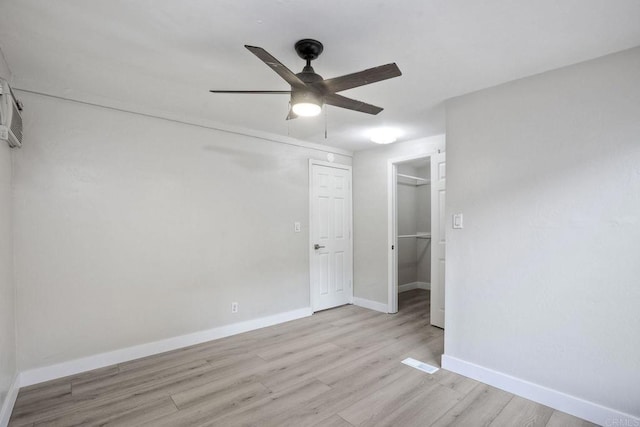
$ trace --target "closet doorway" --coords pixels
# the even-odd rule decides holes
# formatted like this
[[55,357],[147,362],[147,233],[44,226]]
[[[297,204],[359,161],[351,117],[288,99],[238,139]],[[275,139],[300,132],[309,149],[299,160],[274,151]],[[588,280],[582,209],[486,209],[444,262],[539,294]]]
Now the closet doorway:
[[444,328],[444,270],[445,252],[444,227],[445,157],[444,153],[432,153],[393,159],[388,162],[389,198],[389,313],[398,313],[398,293],[420,289],[430,293],[431,306],[430,311],[432,325]]

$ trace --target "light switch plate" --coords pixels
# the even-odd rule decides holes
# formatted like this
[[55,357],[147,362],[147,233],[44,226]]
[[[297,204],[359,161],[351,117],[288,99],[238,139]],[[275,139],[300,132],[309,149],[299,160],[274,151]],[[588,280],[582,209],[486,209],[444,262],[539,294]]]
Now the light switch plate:
[[455,213],[457,214],[453,214],[453,228],[456,229],[462,229],[463,227],[463,214],[461,213]]
[[294,232],[296,232],[296,233],[301,231],[301,223],[299,222],[294,222]]

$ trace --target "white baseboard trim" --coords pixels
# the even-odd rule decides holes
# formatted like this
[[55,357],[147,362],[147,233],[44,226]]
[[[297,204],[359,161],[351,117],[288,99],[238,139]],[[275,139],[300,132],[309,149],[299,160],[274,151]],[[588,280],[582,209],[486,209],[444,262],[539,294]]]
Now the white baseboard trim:
[[20,386],[23,387],[51,380],[140,358],[197,344],[290,321],[298,319],[312,315],[312,308],[308,307],[287,312],[222,326],[207,330],[184,335],[94,355],[44,367],[31,369],[21,372],[20,379]]
[[441,362],[442,368],[476,380],[522,397],[603,426],[640,426],[640,418],[555,390],[481,366],[444,354]]
[[15,375],[15,376],[13,381],[8,390],[7,394],[0,410],[0,427],[7,427],[10,419],[21,384],[20,381],[21,378],[19,373]]
[[400,293],[416,289],[421,289],[428,290],[432,289],[430,283],[424,282],[410,282],[412,283],[403,284],[398,286],[398,292]]
[[388,313],[388,307],[386,303],[381,303],[376,301],[368,300],[363,298],[353,297],[353,304],[361,307],[381,312]]

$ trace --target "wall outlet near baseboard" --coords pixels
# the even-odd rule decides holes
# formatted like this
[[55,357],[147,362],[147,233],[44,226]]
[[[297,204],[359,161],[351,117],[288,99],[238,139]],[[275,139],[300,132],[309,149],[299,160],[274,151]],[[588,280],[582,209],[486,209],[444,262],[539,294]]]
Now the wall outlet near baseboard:
[[233,313],[237,313],[238,311],[238,302],[232,302],[231,307],[231,312]]

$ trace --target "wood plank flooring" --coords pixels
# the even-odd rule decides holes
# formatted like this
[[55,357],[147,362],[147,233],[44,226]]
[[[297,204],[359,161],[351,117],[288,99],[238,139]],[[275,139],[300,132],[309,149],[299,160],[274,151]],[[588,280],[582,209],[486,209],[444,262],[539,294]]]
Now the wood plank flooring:
[[20,389],[9,426],[138,425],[161,426],[317,426],[333,427],[366,426],[585,426],[593,424],[442,369],[431,375],[399,363],[408,356],[439,367],[443,347],[443,331],[429,325],[429,291],[414,290],[400,294],[398,315],[387,315],[355,306],[345,306],[315,314],[311,317],[32,386]]

